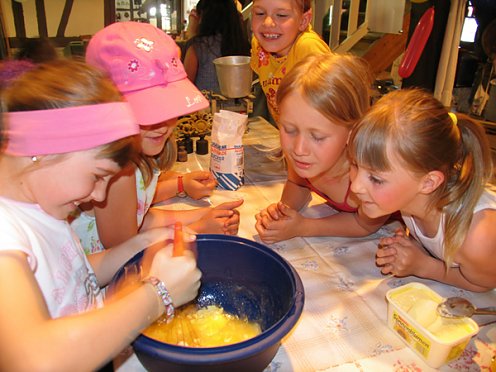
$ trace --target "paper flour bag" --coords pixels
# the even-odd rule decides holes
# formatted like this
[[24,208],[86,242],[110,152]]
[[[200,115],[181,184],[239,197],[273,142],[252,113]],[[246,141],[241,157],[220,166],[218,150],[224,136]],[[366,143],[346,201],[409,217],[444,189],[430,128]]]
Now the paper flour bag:
[[211,141],[211,149],[210,170],[217,181],[218,187],[227,190],[236,190],[244,184],[244,152],[242,139],[247,123],[248,118],[247,115],[224,110],[222,110],[218,113],[215,113],[213,119]]

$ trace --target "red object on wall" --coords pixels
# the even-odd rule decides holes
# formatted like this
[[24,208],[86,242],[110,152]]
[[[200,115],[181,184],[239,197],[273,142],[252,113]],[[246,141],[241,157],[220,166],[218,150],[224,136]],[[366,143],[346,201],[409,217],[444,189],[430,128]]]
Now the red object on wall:
[[423,15],[416,26],[405,52],[405,53],[398,70],[399,75],[403,78],[409,77],[413,72],[424,49],[433,27],[435,11],[434,12],[434,7],[430,7]]

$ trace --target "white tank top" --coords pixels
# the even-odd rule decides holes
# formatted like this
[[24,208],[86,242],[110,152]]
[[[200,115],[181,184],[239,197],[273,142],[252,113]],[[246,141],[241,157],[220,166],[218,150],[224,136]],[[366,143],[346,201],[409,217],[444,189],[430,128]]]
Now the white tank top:
[[[435,236],[431,238],[424,235],[421,230],[417,225],[413,216],[401,214],[403,219],[410,232],[431,254],[439,259],[444,261],[444,213],[441,217],[437,232]],[[489,209],[496,209],[496,193],[491,190],[486,189],[481,196],[473,212],[474,214],[482,210]],[[459,266],[454,262],[452,266]]]

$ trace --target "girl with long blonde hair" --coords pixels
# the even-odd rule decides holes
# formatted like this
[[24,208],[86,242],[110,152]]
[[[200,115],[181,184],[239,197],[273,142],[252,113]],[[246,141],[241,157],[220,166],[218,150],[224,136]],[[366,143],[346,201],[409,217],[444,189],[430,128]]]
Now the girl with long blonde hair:
[[377,253],[376,263],[381,267],[384,274],[390,273],[402,277],[411,275],[434,280],[473,291],[485,291],[496,287],[496,194],[489,189],[488,184],[493,170],[491,152],[483,127],[465,115],[451,113],[429,93],[415,89],[392,92],[381,98],[352,132],[350,140],[350,153],[357,168],[357,173],[353,180],[351,190],[360,198],[363,211],[370,217],[378,217],[399,210],[412,236],[400,231],[392,237],[383,238]]

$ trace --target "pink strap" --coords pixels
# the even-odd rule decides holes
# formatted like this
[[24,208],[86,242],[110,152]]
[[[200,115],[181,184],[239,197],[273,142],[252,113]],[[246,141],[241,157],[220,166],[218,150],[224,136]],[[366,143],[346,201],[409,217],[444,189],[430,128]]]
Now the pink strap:
[[8,112],[2,114],[6,138],[8,142],[4,152],[9,155],[22,156],[32,156],[64,153],[85,150],[109,143],[119,139],[139,133],[139,126],[128,104],[124,102],[114,102],[101,104],[54,109],[30,111]]

